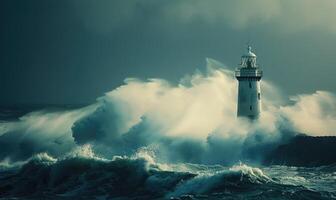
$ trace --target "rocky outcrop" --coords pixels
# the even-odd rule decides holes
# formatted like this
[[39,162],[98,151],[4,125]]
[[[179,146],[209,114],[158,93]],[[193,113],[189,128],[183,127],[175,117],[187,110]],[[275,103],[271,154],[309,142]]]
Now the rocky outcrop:
[[279,165],[298,166],[313,167],[317,166],[328,165],[336,163],[336,137],[334,136],[313,137],[309,136],[296,136],[291,140],[287,143],[279,146],[269,153],[264,160],[264,164],[270,165],[274,164]]

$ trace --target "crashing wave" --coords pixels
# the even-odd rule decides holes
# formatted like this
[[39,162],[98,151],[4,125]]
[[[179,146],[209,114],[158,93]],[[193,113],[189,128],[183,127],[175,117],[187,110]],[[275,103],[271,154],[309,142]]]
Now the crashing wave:
[[180,171],[166,170],[176,168],[178,164],[173,166],[160,164],[144,150],[130,157],[122,156],[117,156],[110,160],[106,159],[102,159],[91,153],[90,146],[85,146],[81,149],[76,149],[71,156],[67,155],[62,158],[54,158],[45,153],[34,156],[30,159],[16,172],[0,178],[0,197],[12,198],[10,197],[20,198],[45,199],[51,197],[59,199],[64,199],[82,197],[85,199],[92,199],[104,196],[107,199],[121,197],[125,198],[150,199],[179,199],[192,198],[197,199],[205,196],[209,198],[214,196],[225,197],[236,197],[243,194],[252,197],[258,194],[268,195],[272,190],[275,193],[281,191],[286,194],[295,194],[299,191],[305,191],[310,195],[316,196],[317,194],[304,188],[296,186],[283,185],[264,174],[261,169],[242,164],[236,165],[230,168],[219,166],[210,166],[191,164],[181,164]]
[[166,191],[171,189],[182,180],[191,178],[195,175],[188,173],[178,173],[160,170],[160,167],[145,157],[114,157],[112,160],[100,159],[91,155],[85,156],[82,154],[78,156],[66,156],[61,159],[56,159],[46,154],[38,154],[32,158],[19,170],[13,175],[7,177],[3,177],[0,182],[0,196],[13,197],[42,196],[47,197],[49,194],[63,197],[67,196],[87,196],[87,197],[107,194],[112,197],[133,195],[136,196],[148,195],[153,196],[162,196]]
[[248,189],[251,185],[262,184],[266,184],[273,181],[270,178],[263,174],[263,173],[260,169],[251,167],[244,164],[239,164],[241,165],[236,165],[228,169],[217,170],[213,171],[202,171],[194,178],[185,183],[178,186],[174,192],[169,195],[175,196],[179,196],[183,194],[205,194],[223,191],[230,191]]
[[[204,74],[198,72],[185,78],[177,85],[172,85],[163,80],[157,79],[142,81],[135,79],[127,79],[125,84],[99,98],[96,103],[86,107],[70,110],[43,110],[30,113],[14,121],[0,122],[0,197],[37,196],[38,200],[50,197],[68,198],[82,196],[88,198],[107,195],[108,198],[121,197],[136,197],[142,199],[180,197],[184,195],[195,195],[182,198],[194,198],[198,195],[219,195],[219,197],[237,197],[242,193],[252,198],[261,195],[273,197],[284,195],[288,199],[302,191],[312,199],[320,199],[320,194],[303,187],[269,178],[261,169],[241,164],[229,168],[224,166],[231,166],[241,160],[247,163],[261,163],[265,157],[278,146],[287,142],[299,132],[308,132],[314,135],[326,134],[333,135],[335,128],[335,120],[336,96],[330,92],[318,91],[310,95],[298,95],[289,106],[282,102],[280,93],[269,82],[263,82],[263,113],[259,121],[255,123],[236,117],[236,81],[229,69],[219,69],[216,61],[208,59],[208,71]],[[303,179],[287,180],[302,185]],[[323,171],[333,171],[334,166]]]

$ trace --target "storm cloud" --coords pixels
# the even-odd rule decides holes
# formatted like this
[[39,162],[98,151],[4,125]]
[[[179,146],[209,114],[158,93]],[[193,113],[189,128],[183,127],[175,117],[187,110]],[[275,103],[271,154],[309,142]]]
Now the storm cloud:
[[73,1],[74,5],[86,26],[101,32],[112,31],[117,28],[127,25],[138,18],[145,18],[142,24],[149,24],[154,23],[160,26],[170,26],[190,24],[197,22],[218,25],[228,25],[238,29],[247,29],[256,26],[270,26],[282,33],[287,33],[299,31],[307,31],[316,29],[322,29],[332,32],[336,32],[336,26],[331,22],[336,16],[333,11],[336,7],[336,3],[332,0],[321,1],[307,0],[300,0],[296,1],[286,0],[253,0],[255,1],[233,0],[226,1],[218,0],[211,0],[207,1],[197,0],[191,0],[181,1],[177,0],[163,1],[157,1],[153,0],[143,1],[136,0],[130,1],[113,1],[104,0],[99,2],[88,0],[82,1]]
[[186,0],[140,1],[136,0],[96,1],[85,0],[57,1],[40,0],[23,2],[14,0],[10,1],[1,1],[1,19],[0,48],[2,53],[0,60],[0,89],[3,93],[0,103],[5,105],[30,104],[88,104],[94,102],[96,97],[121,85],[125,77],[136,77],[140,79],[157,78],[164,79],[174,84],[179,82],[180,77],[204,65],[204,58],[209,57],[222,61],[233,70],[239,61],[239,57],[244,53],[248,41],[258,57],[258,62],[265,72],[265,79],[273,81],[285,93],[289,95],[304,93],[312,93],[316,90],[336,91],[334,82],[336,61],[334,55],[335,26],[333,22],[335,2],[330,0],[321,1],[305,0],[292,1],[286,0],[225,1],[215,0],[204,1],[200,0]]

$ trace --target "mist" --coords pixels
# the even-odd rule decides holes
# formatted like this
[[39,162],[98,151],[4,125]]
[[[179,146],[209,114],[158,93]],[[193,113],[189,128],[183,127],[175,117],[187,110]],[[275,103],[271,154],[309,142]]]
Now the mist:
[[43,110],[30,113],[13,122],[4,122],[0,124],[0,143],[2,147],[0,158],[3,162],[15,162],[27,159],[36,154],[45,152],[55,157],[63,156],[81,146],[89,145],[95,154],[105,158],[111,158],[115,156],[132,156],[140,150],[145,150],[152,153],[158,162],[167,163],[174,163],[185,162],[207,164],[219,164],[230,165],[240,161],[257,162],[276,146],[287,141],[294,136],[302,133],[315,136],[328,136],[335,135],[336,116],[334,111],[336,107],[336,95],[327,91],[317,91],[311,94],[299,94],[289,98],[283,95],[273,84],[262,80],[262,113],[258,121],[251,121],[244,118],[237,118],[236,113],[237,91],[237,83],[231,70],[219,62],[208,58],[206,69],[203,73],[198,70],[192,74],[184,76],[178,84],[172,84],[165,80],[161,79],[140,80],[135,78],[127,78],[124,84],[98,98],[94,104],[82,108],[63,111],[53,111]]

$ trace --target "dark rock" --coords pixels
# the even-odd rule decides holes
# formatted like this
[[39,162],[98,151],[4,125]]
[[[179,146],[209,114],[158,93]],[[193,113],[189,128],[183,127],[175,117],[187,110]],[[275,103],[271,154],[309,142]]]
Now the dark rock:
[[271,165],[279,165],[300,166],[311,167],[327,165],[331,164],[336,163],[336,136],[311,137],[313,136],[296,136],[291,140],[287,143],[279,146],[269,153],[264,160],[264,164]]

